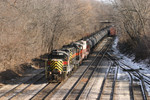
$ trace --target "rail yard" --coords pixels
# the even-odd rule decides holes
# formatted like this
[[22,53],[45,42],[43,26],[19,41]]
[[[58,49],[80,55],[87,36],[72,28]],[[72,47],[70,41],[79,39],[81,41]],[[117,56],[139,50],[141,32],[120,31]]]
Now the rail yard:
[[[45,79],[45,72],[47,77],[48,73],[48,70],[43,69],[35,70],[34,74],[21,78],[21,80],[15,83],[5,85],[0,88],[0,100],[79,100],[133,100],[150,100],[150,98],[148,95],[147,91],[145,89],[145,84],[146,84],[150,85],[150,77],[127,65],[119,61],[119,58],[115,57],[115,55],[111,54],[111,49],[114,39],[114,37],[110,37],[106,36],[107,37],[102,38],[98,42],[94,44],[95,46],[92,51],[88,56],[86,59],[82,60],[82,62],[76,69],[72,69],[70,73],[68,73],[62,81],[51,82],[48,77],[47,79],[46,77]],[[49,61],[49,59],[45,61]]]
[[0,100],[150,100],[150,0],[0,0]]

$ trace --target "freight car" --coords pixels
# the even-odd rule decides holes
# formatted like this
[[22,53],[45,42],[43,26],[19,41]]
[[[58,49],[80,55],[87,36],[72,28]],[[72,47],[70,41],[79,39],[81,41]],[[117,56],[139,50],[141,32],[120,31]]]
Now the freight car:
[[116,36],[116,29],[113,25],[112,28],[111,26],[108,32],[108,36],[112,36],[110,37]]
[[65,79],[67,76],[68,75],[82,63],[83,59],[87,58],[92,48],[101,40],[110,33],[111,26],[110,26],[90,36],[78,41],[72,43],[68,45],[63,46],[60,50],[53,50],[49,56],[48,59],[48,61],[46,61],[45,71],[46,77],[50,82],[59,82]]

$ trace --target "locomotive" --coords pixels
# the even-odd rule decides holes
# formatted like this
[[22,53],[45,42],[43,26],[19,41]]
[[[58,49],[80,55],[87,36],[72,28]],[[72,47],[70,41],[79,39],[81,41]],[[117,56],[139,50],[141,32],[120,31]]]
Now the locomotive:
[[[109,34],[111,36],[112,36],[116,35],[115,31],[111,31],[112,29],[112,26],[110,26],[103,29],[88,37],[86,37],[78,41],[72,43],[68,45],[64,45],[61,49],[57,50],[53,50],[49,55],[45,65],[45,75],[47,79],[51,82],[60,82],[64,80],[68,75],[82,63],[83,59],[87,58],[92,48],[101,40],[106,36]],[[114,27],[113,28],[115,30]]]

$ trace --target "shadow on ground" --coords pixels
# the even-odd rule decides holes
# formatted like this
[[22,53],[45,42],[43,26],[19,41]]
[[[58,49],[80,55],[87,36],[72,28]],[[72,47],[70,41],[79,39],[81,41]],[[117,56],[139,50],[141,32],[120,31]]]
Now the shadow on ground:
[[[28,83],[23,81],[28,77],[31,77],[32,75],[37,74],[36,70],[40,70],[44,69],[45,65],[45,61],[48,57],[48,54],[43,54],[45,55],[42,55],[37,58],[32,59],[32,63],[26,63],[19,65],[20,66],[16,68],[19,68],[14,71],[9,69],[8,69],[5,71],[0,73],[0,84],[18,84],[24,82],[22,83],[28,84]],[[45,75],[44,74],[44,72],[40,74],[42,75],[41,76]],[[37,82],[38,84],[42,84],[43,83]],[[40,81],[43,82],[48,82],[46,81]],[[43,78],[46,80],[44,76]],[[30,83],[32,82],[28,82]]]
[[32,59],[32,64],[35,66],[40,68],[45,67],[45,60],[49,59],[48,58],[49,53],[48,55],[48,53],[45,54],[40,56],[40,57]]
[[[48,54],[43,54],[45,55],[41,55],[40,57],[32,59],[32,63],[28,63],[22,64],[20,66],[20,70],[19,68],[17,73],[11,70],[6,70],[5,72],[1,72],[0,75],[0,83],[5,84],[17,84],[21,83],[28,84],[34,83],[33,84],[41,84],[47,82],[47,81],[44,75],[46,73],[44,72],[39,74],[39,77],[41,81],[36,81],[38,82],[33,83],[33,82],[35,78],[29,79],[32,81],[27,81],[26,83],[25,79],[26,80],[33,75],[36,75],[38,71],[36,70],[40,70],[44,69],[45,65],[45,60],[49,59],[48,58]],[[93,55],[89,55],[88,59],[82,61],[84,62],[80,65],[88,66],[92,61],[95,57],[98,52],[99,51],[96,51],[91,53],[95,55],[91,56]],[[94,64],[91,65],[94,66],[95,66],[95,62]],[[36,79],[38,80],[38,78]]]

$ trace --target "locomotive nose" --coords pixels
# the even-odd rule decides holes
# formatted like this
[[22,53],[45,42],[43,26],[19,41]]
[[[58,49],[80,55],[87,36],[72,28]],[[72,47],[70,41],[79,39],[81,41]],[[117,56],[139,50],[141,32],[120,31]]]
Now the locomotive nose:
[[51,72],[55,73],[60,72],[64,71],[63,70],[63,65],[64,67],[63,62],[62,60],[55,59],[53,59],[49,61],[48,64]]

